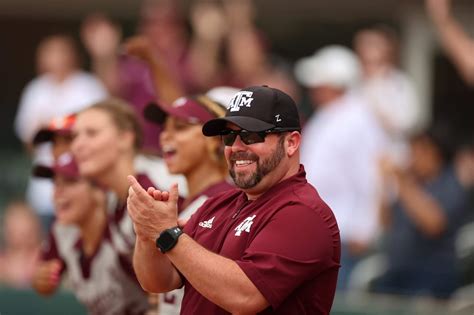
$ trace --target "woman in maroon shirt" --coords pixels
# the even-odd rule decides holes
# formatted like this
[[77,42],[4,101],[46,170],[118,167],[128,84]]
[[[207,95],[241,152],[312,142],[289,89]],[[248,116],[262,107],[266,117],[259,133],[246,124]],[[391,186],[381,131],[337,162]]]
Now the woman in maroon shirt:
[[54,293],[60,284],[62,279],[66,279],[70,287],[77,298],[87,309],[89,314],[144,314],[148,307],[147,296],[138,283],[129,263],[127,247],[123,240],[118,227],[113,220],[109,220],[106,208],[106,197],[105,192],[91,181],[81,176],[76,163],[70,153],[65,153],[59,156],[53,168],[38,166],[33,170],[36,176],[54,179],[54,200],[56,220],[52,226],[48,239],[41,248],[41,261],[35,271],[33,285],[37,292],[44,295],[48,295]]
[[[178,209],[180,219],[188,219],[209,197],[234,188],[227,180],[227,165],[223,153],[223,147],[220,139],[204,137],[201,130],[204,123],[211,119],[221,117],[225,114],[225,108],[205,95],[178,98],[170,107],[150,105],[145,112],[145,116],[152,121],[163,124],[164,128],[160,136],[160,143],[162,148],[164,160],[171,174],[182,174],[186,179],[188,187],[188,196]],[[164,315],[180,314],[181,302],[184,290],[179,289],[160,295],[159,314]]]
[[118,99],[108,99],[91,106],[78,113],[73,128],[73,140],[71,148],[79,168],[79,174],[114,194],[110,199],[116,203],[109,206],[112,210],[109,220],[113,221],[117,233],[120,237],[124,246],[123,251],[130,269],[133,273],[132,258],[135,241],[135,234],[131,220],[126,211],[126,202],[128,194],[128,188],[127,175],[136,174],[139,181],[146,187],[155,186],[145,174],[137,174],[134,163],[137,153],[141,147],[143,137],[138,119],[133,110],[126,102]]
[[[76,159],[80,174],[114,193],[116,200],[115,218],[117,222],[123,219],[129,220],[125,214],[128,189],[127,175],[137,173],[134,164],[135,157],[141,147],[143,137],[139,122],[134,112],[127,103],[118,99],[109,99],[98,103],[78,113],[73,130],[74,139],[71,145],[71,149]],[[133,248],[135,238],[131,222],[121,224],[124,235]],[[147,176],[140,174],[139,179],[147,187],[154,186]]]

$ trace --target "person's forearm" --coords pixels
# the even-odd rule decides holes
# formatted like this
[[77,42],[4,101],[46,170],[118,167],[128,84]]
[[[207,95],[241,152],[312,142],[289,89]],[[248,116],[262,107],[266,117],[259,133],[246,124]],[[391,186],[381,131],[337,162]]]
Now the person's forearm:
[[148,62],[153,78],[154,85],[158,95],[165,105],[169,105],[170,104],[180,97],[184,95],[183,89],[179,82],[169,74],[167,69],[158,62],[159,61],[153,60],[154,61],[149,60]]
[[437,18],[433,19],[443,45],[448,54],[449,55],[461,74],[468,83],[474,84],[474,40],[470,38],[457,21],[451,15],[443,18]]
[[191,63],[192,77],[196,84],[201,88],[206,90],[207,89],[218,81],[222,71],[220,62],[219,61],[219,55],[221,47],[220,41],[212,41],[197,38],[193,42],[190,48],[189,59]]
[[95,74],[97,75],[111,95],[120,96],[120,85],[119,80],[120,74],[119,72],[118,57],[113,55],[105,58],[97,58],[93,59],[92,64],[92,68]]
[[143,289],[149,292],[157,293],[162,292],[167,292],[180,287],[181,285],[181,280],[179,275],[166,256],[160,253],[154,244],[142,241],[137,236],[134,253],[133,260],[134,269],[137,277]]
[[422,190],[420,188],[412,179],[403,179],[400,183],[399,196],[400,200],[403,204],[407,214],[426,236],[435,237],[443,232],[446,226],[446,218],[439,204],[430,196]]
[[187,235],[185,234],[180,237],[177,246],[166,254],[172,262],[191,284],[195,289],[212,302],[218,305],[229,312],[235,314],[254,314],[265,309],[268,305],[265,299],[239,266],[236,262],[206,250]]

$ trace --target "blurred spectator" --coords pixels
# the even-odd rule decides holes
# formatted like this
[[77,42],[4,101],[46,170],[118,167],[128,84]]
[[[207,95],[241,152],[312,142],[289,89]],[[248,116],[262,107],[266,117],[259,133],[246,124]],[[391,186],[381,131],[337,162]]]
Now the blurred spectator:
[[72,141],[72,128],[75,121],[75,114],[72,114],[61,117],[57,117],[52,119],[49,123],[47,127],[43,128],[38,131],[33,139],[33,143],[35,146],[39,145],[43,143],[52,143],[52,151],[53,159],[55,160],[62,154],[66,152],[70,151],[70,145]]
[[[454,165],[457,177],[460,183],[467,191],[469,197],[468,204],[468,212],[462,226],[457,234],[455,243],[461,274],[461,285],[470,285],[474,284],[474,138],[471,133],[470,138],[461,142],[461,145],[455,156]],[[463,291],[462,287],[459,291]]]
[[[468,206],[469,212],[466,218],[466,223],[474,222],[474,138],[472,134],[466,139],[462,140],[454,160],[454,164],[456,171],[457,177],[462,186],[466,189],[469,195]],[[470,270],[472,277],[471,278],[474,283],[474,266],[472,263],[468,268]]]
[[[182,92],[179,96],[201,93],[220,83],[222,74],[219,55],[222,49],[222,43],[227,32],[226,18],[223,14],[222,8],[213,1],[196,1],[192,3],[190,10],[190,19],[192,35],[188,32],[183,9],[179,1],[169,0],[146,0],[142,7],[139,31],[148,41],[157,63],[168,76],[168,81],[175,82]],[[177,98],[170,100],[157,95],[162,101],[168,101],[168,105]]]
[[474,58],[472,57],[474,54],[474,39],[469,37],[460,24],[455,19],[451,11],[451,0],[425,0],[427,11],[435,26],[444,49],[449,56],[461,75],[468,84],[474,85]]
[[230,82],[235,86],[244,86],[267,85],[281,90],[287,93],[298,103],[299,98],[299,92],[291,74],[291,68],[278,58],[272,58],[269,53],[269,45],[264,36],[255,26],[253,20],[255,16],[255,12],[252,1],[248,0],[231,0],[223,2],[226,10],[226,16],[229,23],[229,33],[227,37],[227,46],[226,48],[229,67]]
[[133,107],[139,118],[144,134],[143,148],[146,152],[158,154],[158,145],[156,141],[156,135],[161,131],[159,127],[150,123],[143,119],[140,115],[146,105],[150,102],[155,99],[155,89],[151,72],[147,64],[143,61],[129,54],[125,51],[121,52],[121,32],[119,26],[104,15],[100,14],[90,14],[83,22],[81,29],[81,38],[91,58],[93,70],[104,83],[112,95],[122,98],[129,102]]
[[190,67],[193,74],[193,80],[196,87],[195,91],[202,93],[211,87],[222,84],[226,80],[225,75],[226,75],[223,49],[226,38],[228,34],[228,19],[221,4],[215,1],[200,0],[193,2],[190,12],[190,18],[192,33],[189,50]]
[[35,271],[33,286],[41,294],[48,295],[54,293],[61,283],[61,279],[67,279],[69,284],[79,301],[83,303],[88,310],[89,314],[143,314],[148,307],[146,294],[141,288],[135,277],[131,261],[127,260],[127,254],[116,221],[109,219],[106,209],[106,196],[104,191],[92,182],[80,176],[78,168],[71,154],[64,152],[57,160],[52,168],[39,166],[35,167],[34,171],[35,175],[54,180],[54,196],[55,210],[57,219],[50,232],[49,239],[42,248],[41,262]]
[[362,79],[360,87],[363,95],[367,100],[367,104],[375,114],[391,142],[391,150],[395,157],[402,162],[407,153],[406,143],[408,135],[419,127],[421,111],[413,83],[408,76],[397,67],[398,47],[398,40],[395,31],[384,25],[359,30],[354,37],[354,48],[361,62],[362,70]]
[[19,201],[9,203],[6,209],[3,220],[2,233],[3,245],[0,249],[0,284],[19,289],[30,288],[33,273],[38,261],[38,257],[41,239],[41,226],[38,218],[31,207],[24,202]]
[[15,122],[15,129],[19,137],[26,145],[30,145],[36,132],[48,123],[52,118],[73,113],[105,97],[106,93],[101,83],[93,76],[79,69],[79,60],[75,42],[71,37],[64,35],[55,35],[46,38],[39,44],[37,52],[37,63],[39,76],[29,83],[23,92]]
[[148,0],[143,3],[138,34],[122,43],[120,27],[102,14],[92,14],[84,20],[81,33],[83,41],[91,57],[94,70],[107,85],[112,94],[128,101],[134,108],[145,132],[143,147],[145,152],[157,154],[159,145],[156,136],[162,128],[145,120],[141,114],[146,105],[158,98],[162,104],[167,106],[184,94],[199,91],[203,91],[220,82],[221,70],[218,60],[222,44],[222,37],[225,32],[224,19],[218,7],[209,2],[196,2],[191,9],[191,23],[195,32],[191,38],[188,33],[179,2],[167,0]]
[[[218,71],[213,67],[217,66],[214,42],[219,40],[225,30],[223,18],[216,6],[209,2],[200,1],[193,4],[191,11],[191,23],[195,33],[193,37],[189,34],[179,2],[171,0],[148,0],[143,2],[138,29],[138,35],[126,41],[125,45],[121,48],[121,33],[119,27],[105,16],[98,14],[91,15],[84,21],[82,29],[82,37],[86,47],[92,57],[94,68],[114,94],[126,99],[136,106],[145,106],[126,96],[131,93],[137,93],[133,87],[148,91],[149,86],[139,81],[144,79],[150,82],[149,74],[145,73],[142,64],[140,70],[136,60],[130,59],[130,55],[143,59],[147,62],[154,80],[151,85],[155,88],[159,98],[169,104],[182,95],[208,89],[208,83],[204,83],[208,77],[212,77]],[[122,78],[122,74],[129,74],[130,78]],[[128,55],[118,56],[120,50]]]
[[[474,136],[471,134],[470,139],[463,141],[457,153],[454,161],[460,183],[467,189],[474,189]],[[474,211],[472,215],[474,219]]]
[[120,85],[121,76],[117,68],[119,50],[119,46],[122,40],[122,36],[120,26],[103,14],[99,13],[92,13],[83,20],[80,31],[81,38],[82,42],[88,53],[91,60],[91,65],[94,72],[101,80],[111,95],[117,95],[124,92],[122,90],[123,86]]
[[[182,82],[175,76],[175,70],[170,63],[175,59],[179,59],[182,54],[174,55],[175,49],[182,49],[185,38],[184,26],[178,16],[180,12],[175,2],[164,0],[151,1],[145,1],[142,10],[142,15],[139,27],[139,34],[122,43],[122,36],[120,27],[104,14],[96,13],[89,15],[83,22],[81,29],[81,38],[92,60],[93,69],[105,83],[112,95],[118,96],[125,99],[134,105],[143,107],[142,103],[146,103],[154,99],[156,89],[159,97],[167,102],[171,102],[182,94]],[[154,67],[149,68],[149,64],[143,63],[151,60]],[[168,52],[159,54],[160,49]],[[175,23],[170,20],[177,19]],[[176,33],[173,29],[179,29]]]
[[308,87],[311,100],[317,111],[310,119],[303,130],[302,150],[301,158],[306,170],[308,181],[314,185],[322,197],[332,209],[337,219],[341,235],[342,247],[341,269],[339,273],[338,289],[346,289],[349,275],[357,261],[366,253],[378,233],[378,176],[377,163],[384,145],[384,133],[362,98],[350,90],[358,81],[360,74],[360,65],[354,53],[348,49],[341,46],[329,46],[321,49],[312,56],[300,60],[296,65],[295,72],[297,77],[304,86]]
[[383,160],[382,168],[386,184],[391,184],[395,186],[392,192],[392,198],[386,200],[383,208],[382,217],[386,227],[386,252],[388,260],[388,270],[375,284],[375,290],[380,292],[413,295],[423,295],[446,298],[457,288],[460,283],[455,251],[455,239],[457,230],[465,221],[468,210],[467,206],[468,196],[458,177],[458,170],[452,164],[453,152],[452,141],[445,127],[438,125],[413,137],[410,142],[411,152],[411,163],[408,169],[399,168],[389,160]]
[[195,88],[193,74],[190,68],[189,51],[189,35],[186,28],[185,19],[180,2],[172,0],[147,0],[143,2],[139,24],[139,33],[143,35],[150,42],[151,50],[162,67],[181,88],[185,92],[193,92]]
[[[37,54],[37,63],[39,76],[29,83],[23,91],[15,122],[15,129],[18,136],[28,149],[32,150],[33,137],[39,129],[46,126],[52,118],[69,114],[77,111],[105,97],[106,92],[101,83],[93,76],[79,69],[78,55],[74,41],[71,37],[64,35],[56,35],[45,38],[38,47]],[[53,215],[52,196],[52,186],[50,182],[42,179],[30,179],[27,190],[27,200],[40,215],[46,228],[50,223]],[[50,144],[43,144],[35,147],[33,151],[33,157],[36,163],[51,164],[52,160]]]

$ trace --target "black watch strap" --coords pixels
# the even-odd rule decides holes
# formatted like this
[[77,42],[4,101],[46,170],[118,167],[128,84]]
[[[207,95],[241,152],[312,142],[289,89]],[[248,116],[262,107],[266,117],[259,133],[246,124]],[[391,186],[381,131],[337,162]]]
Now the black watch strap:
[[159,250],[163,253],[164,253],[172,249],[176,244],[178,240],[179,236],[183,234],[183,231],[177,226],[163,231],[156,240],[156,245]]

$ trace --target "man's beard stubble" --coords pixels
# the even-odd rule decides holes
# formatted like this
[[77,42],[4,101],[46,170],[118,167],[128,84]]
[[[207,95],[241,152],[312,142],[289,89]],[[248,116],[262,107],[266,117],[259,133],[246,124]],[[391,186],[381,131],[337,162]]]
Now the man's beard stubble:
[[269,158],[262,160],[256,155],[254,153],[246,152],[237,152],[233,153],[230,157],[231,164],[234,165],[236,160],[248,160],[255,161],[257,166],[256,171],[249,175],[244,175],[239,176],[235,171],[233,166],[230,167],[229,173],[233,180],[236,186],[242,189],[247,189],[255,187],[264,177],[272,171],[278,166],[285,155],[284,145],[284,141],[285,137],[280,137],[277,147],[273,153]]

